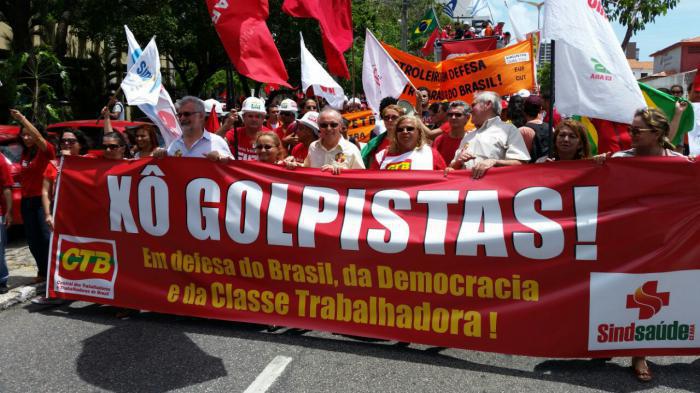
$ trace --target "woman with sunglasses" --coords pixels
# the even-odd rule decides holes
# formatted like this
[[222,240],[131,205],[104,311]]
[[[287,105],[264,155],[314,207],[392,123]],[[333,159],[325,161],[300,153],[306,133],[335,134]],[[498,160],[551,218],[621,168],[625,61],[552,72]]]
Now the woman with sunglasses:
[[386,131],[374,137],[362,150],[362,156],[365,167],[372,167],[373,157],[379,152],[389,147],[391,140],[394,135],[397,122],[399,118],[405,114],[404,109],[397,105],[393,104],[385,107],[381,112],[381,117],[385,127]]
[[553,136],[554,142],[554,146],[551,157],[545,156],[538,158],[536,162],[538,163],[556,161],[577,160],[590,158],[590,149],[586,131],[584,125],[577,121],[572,119],[568,119],[563,121],[556,126]]
[[[635,114],[629,130],[632,148],[612,154],[612,157],[668,157],[687,160],[688,158],[673,150],[674,146],[669,141],[668,137],[670,130],[670,125],[664,113],[655,108],[639,109]],[[648,382],[652,380],[653,376],[644,356],[636,356],[631,359],[633,372],[638,380],[642,382]],[[598,163],[603,163],[610,153],[606,153],[594,157]]]
[[109,160],[122,160],[126,158],[130,158],[129,153],[128,144],[125,137],[122,133],[116,132],[111,132],[109,133],[105,133],[103,137],[103,145],[104,151],[103,158]]
[[278,135],[273,132],[261,132],[257,134],[255,141],[255,148],[258,157],[258,161],[270,164],[276,164],[285,158],[285,151],[282,146],[282,143]]
[[405,115],[398,119],[395,131],[395,135],[391,140],[389,147],[377,153],[370,169],[387,170],[444,170],[446,165],[440,153],[431,147],[428,142],[427,135],[429,129],[424,125],[420,119],[415,116],[409,115]]
[[20,141],[24,148],[21,158],[21,167],[20,180],[22,192],[21,207],[21,212],[28,244],[31,253],[36,261],[38,273],[33,282],[38,283],[46,281],[46,263],[48,259],[50,232],[46,222],[41,201],[43,175],[51,160],[55,159],[56,155],[54,146],[46,140],[42,133],[17,110],[11,109],[10,114],[20,125]]

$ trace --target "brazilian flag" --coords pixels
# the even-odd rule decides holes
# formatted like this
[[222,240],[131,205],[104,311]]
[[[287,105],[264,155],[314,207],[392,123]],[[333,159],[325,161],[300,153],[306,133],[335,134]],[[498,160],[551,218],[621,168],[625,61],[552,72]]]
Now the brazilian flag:
[[414,30],[412,34],[414,38],[425,35],[432,32],[438,25],[437,18],[433,8],[430,8],[423,16]]

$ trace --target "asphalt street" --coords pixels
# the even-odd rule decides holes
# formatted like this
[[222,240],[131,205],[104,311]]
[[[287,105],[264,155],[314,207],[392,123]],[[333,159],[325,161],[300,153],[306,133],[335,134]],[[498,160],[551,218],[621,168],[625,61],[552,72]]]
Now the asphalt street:
[[[0,392],[159,392],[172,391],[195,392],[538,392],[571,392],[700,391],[700,361],[693,357],[652,357],[650,363],[656,379],[647,385],[637,382],[630,371],[628,357],[607,362],[585,359],[546,359],[439,348],[391,341],[366,340],[323,332],[283,328],[273,331],[264,326],[142,312],[127,319],[117,319],[115,308],[82,302],[75,302],[56,307],[38,306],[25,301],[0,312]],[[31,276],[29,256],[20,238],[9,245],[16,286]]]

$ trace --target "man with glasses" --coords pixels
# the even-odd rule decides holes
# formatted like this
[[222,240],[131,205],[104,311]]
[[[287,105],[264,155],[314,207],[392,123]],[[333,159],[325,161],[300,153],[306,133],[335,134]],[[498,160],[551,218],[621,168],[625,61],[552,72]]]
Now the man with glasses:
[[[323,171],[330,171],[334,174],[339,174],[342,169],[366,169],[359,150],[355,145],[343,138],[341,134],[342,122],[342,117],[340,113],[332,109],[326,109],[318,116],[319,139],[310,144],[308,153],[303,164],[304,167],[319,168]],[[293,161],[289,161],[286,166],[291,169],[299,165]]]
[[500,119],[501,107],[501,97],[497,94],[489,91],[480,93],[476,96],[472,105],[472,122],[479,128],[475,131],[466,133],[463,138],[452,162],[446,172],[452,169],[471,169],[473,179],[480,179],[493,166],[505,166],[520,165],[529,161],[530,156],[522,136],[515,126],[504,122]]
[[241,110],[243,122],[243,126],[229,130],[225,133],[225,137],[229,144],[230,149],[237,160],[245,160],[258,161],[258,153],[255,147],[255,143],[256,135],[260,132],[273,132],[268,128],[262,125],[266,111],[264,101],[256,97],[248,97],[243,103]]
[[455,155],[455,153],[459,147],[465,133],[465,127],[471,115],[471,109],[466,102],[458,100],[449,103],[448,108],[446,112],[447,122],[450,128],[448,133],[441,133],[434,141],[433,146],[441,155],[445,162],[451,162]]
[[205,110],[203,101],[196,97],[192,96],[186,96],[176,102],[177,114],[182,130],[182,135],[171,143],[166,150],[160,148],[155,150],[153,154],[154,157],[174,156],[177,157],[196,157],[200,158],[205,157],[213,161],[226,161],[232,157],[228,146],[225,140],[219,136],[204,129]]

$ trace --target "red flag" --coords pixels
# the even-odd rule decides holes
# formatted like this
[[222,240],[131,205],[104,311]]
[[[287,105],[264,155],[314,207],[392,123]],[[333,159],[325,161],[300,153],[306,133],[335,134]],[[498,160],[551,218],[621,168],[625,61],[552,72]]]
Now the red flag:
[[450,55],[460,55],[483,52],[497,49],[497,41],[496,36],[476,39],[447,41],[442,41],[442,60],[444,60]]
[[329,72],[336,75],[349,79],[350,75],[343,53],[351,47],[353,40],[351,5],[351,0],[285,0],[282,8],[284,12],[293,17],[302,18],[312,18],[317,19],[320,25],[324,48]]
[[205,127],[207,131],[211,132],[215,132],[220,129],[220,124],[218,118],[215,105],[212,105],[212,106],[208,119],[207,119]]
[[433,54],[434,44],[437,38],[441,37],[441,29],[437,28],[433,30],[433,31],[424,45],[421,49],[421,51],[425,57],[428,57],[432,52]]
[[206,0],[210,15],[219,36],[231,60],[239,72],[249,78],[261,82],[270,82],[289,87],[287,83],[288,76],[283,62],[274,42],[266,23],[269,13],[268,0],[231,0],[227,1],[215,0]]

